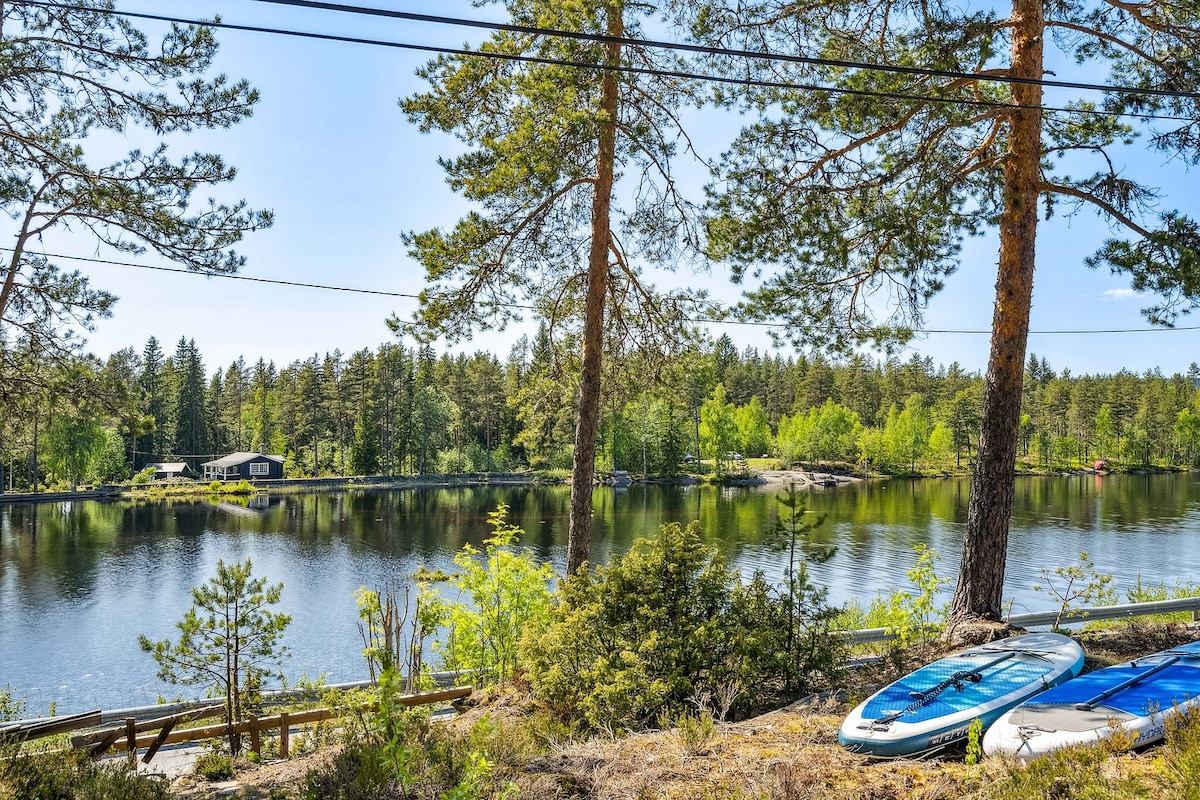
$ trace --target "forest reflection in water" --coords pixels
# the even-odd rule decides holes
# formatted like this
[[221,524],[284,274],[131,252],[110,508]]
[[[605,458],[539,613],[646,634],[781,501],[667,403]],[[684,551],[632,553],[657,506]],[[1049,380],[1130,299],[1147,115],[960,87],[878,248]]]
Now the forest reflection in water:
[[[502,502],[509,506],[509,519],[526,531],[521,545],[563,568],[569,499],[566,486],[451,489],[356,490],[234,500],[173,502],[78,502],[0,506],[0,684],[29,699],[30,713],[41,713],[55,700],[59,712],[145,703],[180,692],[157,681],[153,661],[137,649],[137,636],[174,637],[174,625],[190,604],[190,589],[213,574],[217,560],[253,559],[255,574],[285,583],[283,609],[295,618],[285,637],[294,654],[287,668],[291,677],[327,675],[330,682],[364,677],[353,591],[408,577],[420,566],[451,571],[453,554],[465,543],[480,545],[488,530],[486,515]],[[1054,601],[1032,589],[1044,570],[1075,563],[1085,550],[1121,593],[1135,584],[1200,580],[1200,556],[1193,545],[1200,530],[1200,476],[1181,474],[1017,478],[1005,591],[1014,613],[1048,609]],[[813,547],[837,547],[830,561],[809,567],[813,582],[828,587],[832,603],[856,599],[865,605],[877,595],[909,587],[905,573],[915,562],[914,545],[927,545],[940,555],[938,573],[953,580],[966,518],[968,483],[964,478],[876,481],[809,493],[809,511],[828,516],[812,537]],[[784,563],[769,534],[779,513],[778,486],[744,488],[634,486],[621,490],[597,488],[593,561],[606,561],[666,522],[700,520],[704,537],[746,574],[762,569],[772,581],[781,581]]]

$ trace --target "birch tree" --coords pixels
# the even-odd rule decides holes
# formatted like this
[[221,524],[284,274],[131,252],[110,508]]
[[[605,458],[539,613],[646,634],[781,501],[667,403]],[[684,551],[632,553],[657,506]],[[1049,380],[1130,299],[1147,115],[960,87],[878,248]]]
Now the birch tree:
[[[620,70],[677,64],[674,56],[629,45],[626,39],[639,37],[642,24],[663,24],[674,3],[655,4],[610,0],[505,0],[499,3],[517,29],[501,30],[482,43],[475,54],[439,57],[418,71],[432,88],[402,101],[403,110],[424,130],[452,133],[466,146],[465,154],[442,160],[451,187],[477,206],[449,230],[437,229],[405,236],[411,254],[425,266],[428,280],[417,319],[419,334],[454,340],[515,321],[524,309],[545,320],[558,341],[579,341],[579,408],[575,435],[567,571],[571,573],[588,559],[603,353],[614,342],[673,342],[689,327],[682,313],[685,294],[656,293],[643,279],[642,263],[670,264],[697,245],[691,204],[678,190],[672,162],[689,147],[678,109],[694,101],[694,88],[675,78]],[[584,35],[573,38],[534,32],[537,27]]]
[[[787,322],[793,340],[841,345],[902,340],[921,324],[924,305],[956,269],[964,237],[995,229],[999,250],[992,338],[961,567],[952,607],[953,624],[1000,619],[1016,446],[1040,213],[1098,213],[1114,232],[1083,264],[1128,275],[1134,288],[1160,297],[1143,312],[1153,322],[1170,325],[1200,298],[1197,270],[1200,234],[1197,223],[1123,168],[1129,145],[1161,151],[1181,165],[1196,163],[1200,148],[1196,95],[1200,28],[1194,5],[1154,1],[1132,3],[1111,0],[1017,1],[992,8],[923,2],[834,0],[699,3],[694,32],[707,42],[806,57],[805,62],[759,61],[760,76],[831,90],[766,89],[749,91],[744,100],[759,113],[727,153],[712,191],[711,248],[748,276],[762,269],[762,282],[750,287],[744,309],[750,316]],[[1080,98],[1049,107],[1042,101],[1050,59],[1080,65],[1072,73],[1130,90],[1087,91],[1063,84]],[[899,65],[899,71],[857,65]]]

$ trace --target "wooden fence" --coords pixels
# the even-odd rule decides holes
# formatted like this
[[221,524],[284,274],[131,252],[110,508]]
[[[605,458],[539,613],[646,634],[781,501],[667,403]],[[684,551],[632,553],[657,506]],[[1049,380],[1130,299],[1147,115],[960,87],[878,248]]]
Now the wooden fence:
[[[233,734],[250,734],[250,752],[260,753],[263,732],[279,729],[280,757],[287,758],[291,727],[308,725],[342,716],[346,709],[322,708],[263,717],[253,715],[243,722],[231,725],[222,723],[190,728],[177,729],[178,725],[223,715],[224,704],[215,704],[139,722],[135,717],[127,717],[122,724],[72,736],[72,748],[88,750],[96,759],[121,742],[132,760],[139,749],[147,749],[142,761],[148,763],[163,745],[224,737]],[[85,731],[100,724],[104,712],[97,710],[60,718],[23,724],[15,723],[0,727],[0,738],[25,742],[74,731]],[[395,700],[399,705],[410,707],[448,702],[469,696],[472,692],[471,687],[455,687],[434,692],[401,696]],[[361,710],[373,710],[374,703],[361,706]]]

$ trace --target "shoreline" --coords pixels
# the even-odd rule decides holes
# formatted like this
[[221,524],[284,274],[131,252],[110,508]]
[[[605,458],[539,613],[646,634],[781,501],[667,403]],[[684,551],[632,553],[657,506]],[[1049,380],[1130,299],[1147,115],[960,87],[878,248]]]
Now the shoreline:
[[[272,479],[252,481],[250,494],[314,491],[341,491],[353,489],[419,489],[559,485],[567,484],[567,478],[532,472],[504,473],[453,473],[398,476],[360,476]],[[631,485],[701,485],[706,484],[742,487],[795,485],[801,488],[835,488],[871,480],[969,478],[971,473],[940,471],[926,474],[861,476],[816,469],[762,469],[727,476],[722,480],[691,474],[668,477],[637,478],[625,473],[599,473],[595,486],[627,487]],[[81,490],[28,493],[0,493],[0,504],[67,502],[77,500],[134,500],[246,495],[246,491],[210,492],[208,483],[194,481],[188,484],[170,483],[135,485],[129,484],[104,485]],[[1164,474],[1190,470],[1176,467],[1143,467],[1124,470],[1097,470],[1084,467],[1068,470],[1014,470],[1015,477],[1053,477]]]

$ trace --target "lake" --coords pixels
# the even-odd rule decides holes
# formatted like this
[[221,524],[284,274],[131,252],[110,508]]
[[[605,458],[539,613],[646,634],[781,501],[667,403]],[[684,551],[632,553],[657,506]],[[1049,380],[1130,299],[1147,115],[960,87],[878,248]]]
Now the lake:
[[[217,560],[254,560],[254,574],[285,585],[281,609],[294,617],[284,639],[294,652],[285,669],[292,678],[325,676],[330,683],[366,678],[353,594],[359,586],[376,587],[411,575],[420,565],[452,571],[452,556],[467,541],[478,546],[487,533],[486,515],[502,501],[510,507],[510,519],[526,531],[521,544],[560,569],[564,565],[569,497],[567,486],[550,487],[376,490],[369,489],[255,498],[249,508],[237,502],[74,502],[0,506],[0,684],[28,701],[28,715],[43,714],[54,701],[58,713],[146,704],[194,691],[159,683],[154,661],[138,649],[137,636],[176,639],[175,623],[190,606],[190,589],[214,575]],[[1014,613],[1053,609],[1052,597],[1032,590],[1044,571],[1075,563],[1086,550],[1100,572],[1111,572],[1120,592],[1138,582],[1200,581],[1200,474],[1017,478],[1005,592]],[[833,603],[856,599],[865,604],[880,593],[907,588],[916,545],[926,545],[941,555],[938,574],[954,578],[967,512],[968,483],[964,478],[878,481],[809,492],[809,510],[828,515],[813,541],[838,548],[830,561],[809,568],[815,583],[828,586]],[[779,487],[735,488],[634,486],[627,489],[597,488],[593,560],[605,561],[665,522],[700,520],[706,538],[746,575],[761,569],[773,580],[781,579],[785,563],[765,534],[777,519]]]

